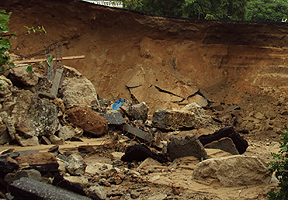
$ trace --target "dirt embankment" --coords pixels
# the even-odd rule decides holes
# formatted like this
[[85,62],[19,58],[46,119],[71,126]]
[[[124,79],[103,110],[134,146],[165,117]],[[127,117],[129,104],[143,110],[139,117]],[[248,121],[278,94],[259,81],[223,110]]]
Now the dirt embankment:
[[[12,32],[16,32],[17,39],[12,39],[13,52],[26,58],[53,43],[60,41],[63,45],[63,56],[86,55],[85,59],[63,61],[63,64],[74,67],[92,81],[98,93],[99,97],[113,101],[119,98],[132,99],[126,84],[137,88],[136,97],[138,101],[145,101],[151,109],[180,107],[179,103],[196,87],[207,91],[210,100],[230,104],[239,104],[243,111],[245,116],[257,111],[274,112],[277,116],[286,106],[286,92],[288,72],[287,66],[288,42],[288,29],[286,23],[278,24],[266,24],[238,22],[195,21],[147,16],[119,9],[113,9],[82,2],[74,1],[13,0],[0,2],[0,7],[12,12],[10,27]],[[38,32],[34,34],[27,34],[27,30],[24,26],[33,27],[44,26],[48,34],[42,34]],[[157,87],[177,95],[180,99],[163,96]],[[285,116],[281,116],[276,123],[280,126],[286,120]],[[45,55],[35,55],[34,59]]]

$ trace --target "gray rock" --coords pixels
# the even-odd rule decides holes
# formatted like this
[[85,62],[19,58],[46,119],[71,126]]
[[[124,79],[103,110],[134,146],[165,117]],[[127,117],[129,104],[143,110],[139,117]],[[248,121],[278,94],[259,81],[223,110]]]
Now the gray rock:
[[61,200],[65,199],[74,200],[86,200],[90,199],[90,198],[76,194],[67,190],[48,184],[37,181],[27,178],[26,179],[25,177],[20,179],[13,182],[12,183],[9,187],[9,189],[14,197],[20,197],[26,199],[31,199],[32,195],[35,199],[46,199]]
[[14,181],[19,179],[23,177],[27,177],[27,178],[39,181],[41,181],[42,177],[40,172],[34,169],[31,169],[27,170],[22,170],[18,171],[15,173],[9,173],[5,176],[4,180],[9,184]]
[[92,186],[88,188],[84,191],[87,191],[85,192],[89,194],[88,196],[93,199],[96,200],[104,200],[108,197],[107,196],[103,188],[103,187],[97,185],[93,185],[95,186]]
[[76,131],[81,129],[77,128],[77,130],[75,130],[75,128],[71,126],[62,126],[59,131],[58,136],[60,138],[64,140],[66,140],[70,139],[75,136],[79,134],[80,133]]
[[142,120],[144,123],[147,120],[148,116],[148,114],[149,108],[145,102],[140,102],[142,103],[132,105],[128,104],[122,106],[121,108],[125,113],[131,120]]
[[131,125],[127,124],[126,123],[123,127],[123,131],[124,130],[133,135],[146,141],[150,142],[152,138],[151,137],[150,133],[143,131],[140,129],[136,127],[132,127]]
[[39,76],[35,72],[33,69],[32,72],[28,72],[27,69],[27,64],[23,65],[19,65],[11,70],[11,80],[14,81],[20,82],[24,85],[29,86],[35,86],[38,82]]
[[216,149],[220,149],[226,152],[228,152],[232,154],[233,155],[239,155],[239,153],[237,149],[232,140],[233,139],[227,138],[221,138],[220,140],[212,142],[212,143],[207,144],[204,146],[205,148]]
[[202,144],[194,134],[189,134],[184,137],[178,136],[176,136],[172,137],[168,143],[167,149],[167,153],[168,153],[171,160],[175,160],[177,158],[185,157],[189,156],[193,156],[199,159],[199,160],[208,159],[208,157],[207,153],[204,148]]
[[108,125],[123,125],[125,123],[125,119],[123,118],[122,114],[117,111],[116,111],[112,113],[109,113],[101,115],[103,117],[108,121]]
[[83,175],[85,172],[86,166],[87,166],[85,162],[81,156],[77,154],[71,154],[71,155],[67,157],[66,162],[66,170],[72,175]]
[[29,91],[24,90],[17,93],[17,102],[12,111],[12,116],[13,122],[18,124],[17,126],[19,133],[18,142],[27,137],[38,137],[46,135],[53,135],[58,129],[59,125],[57,106],[51,102],[47,99],[42,99],[35,95]]

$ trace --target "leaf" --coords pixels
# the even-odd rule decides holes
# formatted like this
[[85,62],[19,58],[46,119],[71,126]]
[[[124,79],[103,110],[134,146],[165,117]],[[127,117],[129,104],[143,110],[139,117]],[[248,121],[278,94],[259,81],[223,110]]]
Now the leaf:
[[11,67],[15,67],[15,64],[13,62],[9,62],[9,64]]
[[26,72],[32,72],[33,67],[31,66],[33,65],[28,65],[26,70],[28,71]]

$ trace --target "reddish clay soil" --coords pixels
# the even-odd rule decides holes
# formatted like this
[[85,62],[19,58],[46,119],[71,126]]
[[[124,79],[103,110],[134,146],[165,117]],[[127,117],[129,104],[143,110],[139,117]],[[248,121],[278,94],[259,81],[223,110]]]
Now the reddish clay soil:
[[[134,101],[146,102],[151,109],[150,113],[157,109],[164,108],[178,108],[190,102],[188,96],[192,94],[195,88],[203,89],[207,94],[210,101],[216,105],[220,105],[225,109],[232,105],[237,104],[240,108],[235,115],[238,117],[237,130],[250,130],[249,134],[244,137],[250,141],[260,141],[254,148],[260,151],[261,147],[279,140],[278,136],[286,125],[288,110],[287,104],[288,68],[287,58],[288,52],[288,27],[286,23],[270,24],[259,23],[237,22],[202,21],[166,18],[150,16],[118,9],[114,9],[82,2],[65,0],[58,1],[30,0],[0,1],[0,8],[12,12],[10,24],[11,33],[16,32],[17,39],[11,39],[13,49],[10,51],[27,59],[45,57],[45,48],[51,44],[57,42],[63,43],[63,56],[85,55],[85,59],[65,60],[63,64],[76,68],[94,84],[100,99],[106,99],[112,101],[122,98]],[[24,26],[31,27],[44,26],[47,34],[37,32],[29,34]],[[155,86],[176,95],[169,95],[158,90]],[[131,99],[131,94],[126,86],[131,86],[130,90],[135,98]],[[254,116],[258,113],[264,114],[264,118]],[[209,114],[218,115],[207,110]]]

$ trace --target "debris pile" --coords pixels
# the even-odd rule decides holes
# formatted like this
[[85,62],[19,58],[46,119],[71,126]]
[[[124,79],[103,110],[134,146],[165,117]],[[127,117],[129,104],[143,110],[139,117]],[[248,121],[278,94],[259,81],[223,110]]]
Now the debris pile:
[[[206,114],[203,107],[209,108],[210,100],[199,90],[195,91],[192,96],[187,97],[190,103],[179,109],[165,109],[157,110],[149,117],[149,106],[144,102],[131,103],[127,100],[118,100],[112,105],[106,100],[98,100],[97,93],[91,82],[73,68],[64,66],[64,77],[62,85],[57,96],[53,96],[50,91],[52,83],[43,76],[33,71],[28,73],[24,70],[27,66],[19,66],[6,76],[0,76],[1,88],[0,92],[1,98],[1,124],[0,144],[8,148],[0,152],[0,172],[1,184],[8,189],[2,191],[4,196],[13,196],[20,199],[32,196],[36,198],[47,198],[54,195],[58,199],[119,199],[128,195],[131,199],[167,199],[167,194],[149,195],[149,189],[130,187],[134,184],[144,185],[157,183],[161,176],[159,172],[173,180],[173,174],[182,169],[183,162],[189,162],[190,171],[191,181],[205,182],[210,183],[206,179],[217,181],[223,186],[235,186],[268,183],[271,177],[262,161],[257,158],[238,155],[245,153],[248,143],[230,124],[226,124]],[[103,139],[108,138],[110,142],[96,145],[79,145],[76,149],[64,150],[60,148],[68,142],[75,141],[81,142],[85,137]],[[23,146],[52,145],[48,152],[34,151],[12,151],[8,145],[17,144]],[[172,185],[171,195],[176,196],[181,194],[181,187]],[[217,149],[217,154],[224,158],[217,158],[210,149]],[[127,88],[134,91],[137,87],[131,83]],[[95,156],[104,158],[105,162],[98,162]],[[200,129],[208,130],[209,134],[201,134]],[[225,166],[229,166],[228,172],[239,169],[228,175]],[[129,189],[125,188],[130,185]]]

